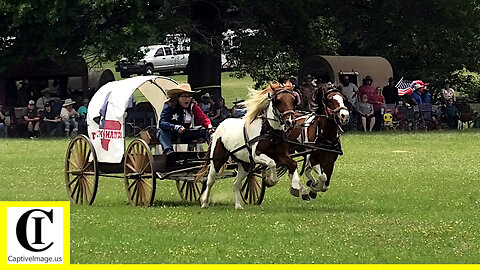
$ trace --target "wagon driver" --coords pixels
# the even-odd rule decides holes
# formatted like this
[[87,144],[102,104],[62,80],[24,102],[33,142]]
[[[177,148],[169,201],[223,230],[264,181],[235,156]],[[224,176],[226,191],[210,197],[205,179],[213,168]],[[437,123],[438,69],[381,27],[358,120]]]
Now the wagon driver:
[[[163,154],[168,154],[173,151],[172,140],[180,139],[183,142],[187,142],[204,137],[208,142],[209,136],[214,131],[210,120],[200,108],[192,99],[193,94],[198,93],[198,91],[192,91],[189,84],[181,84],[167,91],[168,100],[165,104],[161,114],[159,125],[159,129],[157,133],[157,137],[163,149]],[[189,129],[194,127],[195,121],[207,129],[194,130]]]

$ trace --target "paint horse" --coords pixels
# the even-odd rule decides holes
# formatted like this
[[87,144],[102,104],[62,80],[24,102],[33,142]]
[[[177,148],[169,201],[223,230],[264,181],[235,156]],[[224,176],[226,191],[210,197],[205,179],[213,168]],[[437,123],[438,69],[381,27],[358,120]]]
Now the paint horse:
[[[308,179],[307,186],[310,187],[309,198],[316,198],[318,191],[324,192],[328,190],[335,163],[339,154],[343,154],[341,147],[339,133],[340,125],[345,125],[349,119],[349,112],[345,104],[346,99],[340,90],[331,85],[326,84],[321,86],[317,92],[315,97],[317,108],[315,112],[303,115],[297,113],[296,126],[290,133],[288,137],[288,141],[295,141],[291,145],[290,149],[291,153],[295,151],[307,153],[305,156],[303,168]],[[315,171],[318,175],[318,180],[313,176],[312,171]],[[303,193],[302,194],[302,199],[309,199]]]
[[277,83],[270,83],[268,87],[262,91],[250,90],[250,97],[244,104],[247,109],[247,114],[243,119],[229,118],[223,121],[212,135],[208,150],[209,159],[197,175],[197,179],[204,175],[208,171],[206,188],[200,199],[202,208],[209,208],[209,196],[216,177],[231,156],[237,164],[238,172],[234,183],[235,209],[243,209],[241,202],[241,191],[242,182],[247,176],[252,177],[256,163],[267,167],[262,172],[262,176],[268,186],[274,186],[278,181],[276,165],[282,165],[288,168],[293,186],[299,189],[300,181],[297,171],[297,163],[289,156],[288,149],[289,145],[284,140],[285,132],[295,126],[295,107],[298,101],[293,92],[291,83],[288,82],[284,85]]

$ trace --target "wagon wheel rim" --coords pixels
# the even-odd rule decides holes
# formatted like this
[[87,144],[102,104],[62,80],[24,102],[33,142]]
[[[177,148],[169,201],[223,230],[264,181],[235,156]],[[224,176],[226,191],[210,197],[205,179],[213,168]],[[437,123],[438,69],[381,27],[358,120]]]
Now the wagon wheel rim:
[[197,181],[180,180],[176,180],[176,183],[177,189],[182,200],[182,201],[189,202],[194,202],[198,201],[200,197],[204,190],[204,184]]
[[242,181],[241,194],[242,199],[245,204],[249,204],[260,205],[263,201],[266,187],[264,181],[262,181],[262,177],[260,173],[255,173],[254,171],[252,177],[248,176],[245,180]]
[[130,204],[134,206],[151,206],[154,200],[156,188],[156,181],[155,172],[153,164],[153,157],[147,144],[142,140],[136,139],[130,143],[126,151],[124,159],[124,181],[126,193]]
[[97,159],[95,150],[90,140],[84,135],[79,135],[72,139],[68,146],[65,161],[65,181],[67,193],[72,203],[77,204],[92,205],[95,199],[98,187],[98,180]]

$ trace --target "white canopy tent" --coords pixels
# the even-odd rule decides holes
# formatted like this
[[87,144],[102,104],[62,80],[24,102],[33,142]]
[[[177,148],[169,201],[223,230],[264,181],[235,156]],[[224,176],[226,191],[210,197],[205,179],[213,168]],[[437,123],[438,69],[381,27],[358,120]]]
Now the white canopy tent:
[[164,104],[167,99],[166,91],[178,85],[177,82],[167,77],[159,76],[139,76],[123,80],[110,82],[101,87],[92,98],[89,104],[87,117],[88,135],[91,140],[99,162],[112,163],[121,163],[125,149],[124,140],[124,122],[129,101],[135,90],[139,90],[151,104],[154,109],[156,117],[155,121],[158,126],[158,120],[163,109]]

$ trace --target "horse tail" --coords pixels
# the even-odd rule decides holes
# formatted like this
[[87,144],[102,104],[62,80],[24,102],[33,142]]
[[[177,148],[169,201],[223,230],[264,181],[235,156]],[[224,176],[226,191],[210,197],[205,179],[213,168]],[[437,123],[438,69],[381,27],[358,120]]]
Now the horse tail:
[[214,144],[213,135],[212,138],[210,140],[207,150],[207,157],[204,164],[200,170],[195,174],[195,181],[197,181],[205,175],[208,171],[210,166],[211,160],[210,155],[212,147],[212,144]]

